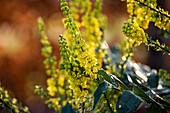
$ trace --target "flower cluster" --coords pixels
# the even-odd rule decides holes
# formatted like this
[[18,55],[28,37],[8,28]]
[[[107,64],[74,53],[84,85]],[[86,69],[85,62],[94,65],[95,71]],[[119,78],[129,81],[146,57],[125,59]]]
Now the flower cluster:
[[[152,46],[153,47],[158,51],[162,51],[165,53],[169,54],[169,48],[163,44],[161,45],[158,40],[156,41],[151,40],[149,37],[147,37],[143,30],[143,29],[147,29],[150,22],[154,22],[156,24],[154,25],[158,27],[161,29],[168,30],[170,27],[170,16],[167,11],[162,10],[164,9],[158,8],[157,7],[157,1],[155,0],[127,0],[127,10],[131,15],[131,20],[128,20],[122,28],[122,30],[124,34],[124,36],[126,36],[133,41],[138,45],[143,42],[144,43],[148,46]],[[127,27],[130,26],[131,26],[131,28]],[[126,0],[121,0],[124,1]]]
[[28,109],[28,107],[24,107],[21,105],[17,103],[17,99],[15,98],[12,99],[10,98],[7,90],[4,90],[0,85],[0,107],[5,108],[0,110],[2,111],[0,112],[3,112],[3,110],[8,109],[12,112],[14,113],[18,113],[22,112],[26,113],[30,113]]
[[[80,64],[78,60],[75,60],[75,59],[71,54],[70,48],[69,50],[66,40],[65,42],[66,39],[61,35],[60,34],[59,44],[61,53],[60,54],[63,59],[62,58],[62,63],[64,66],[67,73],[68,71],[69,79],[69,84],[70,84],[69,88],[72,89],[74,95],[73,96],[77,99],[75,100],[85,101],[85,98],[84,97],[86,96],[87,92],[83,91],[82,89],[87,87],[87,78],[86,80],[84,76],[84,72],[83,68],[80,67]],[[80,94],[80,99],[79,97]]]
[[[162,10],[164,9],[159,8],[158,10],[156,1],[158,0],[145,0],[147,1],[141,0],[127,0],[127,11],[133,16],[137,15],[136,16],[136,18],[135,18],[140,27],[145,28],[143,29],[147,29],[149,24],[150,21],[151,23],[151,21],[155,23],[155,26],[159,27],[161,29],[169,29],[170,25],[170,16],[167,11]],[[126,0],[121,0],[124,1]]]
[[[69,3],[70,10],[71,12],[69,15],[70,19],[73,19],[74,21],[74,25],[75,23],[77,27],[80,28],[82,27],[81,22],[81,18],[79,18],[79,15],[83,15],[91,10],[91,4],[90,0],[71,0]],[[67,30],[66,30],[64,34],[64,38],[65,36],[68,41],[68,45],[69,47],[71,46],[70,42],[71,44],[71,36],[69,31]],[[68,26],[66,26],[66,23],[70,21],[68,18],[68,20],[65,18],[63,18],[64,27],[66,27],[64,28],[68,29]],[[68,4],[68,3],[63,1],[64,2],[60,5],[63,6],[67,6]]]
[[[51,46],[45,33],[45,30],[43,21],[40,17],[38,20],[38,25],[41,36],[42,36],[41,43],[43,45],[42,52],[42,56],[46,57],[45,58],[44,62],[43,62],[45,66],[46,72],[46,74],[50,77],[47,80],[47,87],[48,95],[52,97],[50,98],[48,98],[46,102],[46,104],[48,104],[51,109],[51,107],[53,108],[57,111],[59,111],[61,107],[61,103],[63,102],[65,98],[61,99],[58,98],[60,98],[64,95],[66,84],[65,86],[65,82],[67,82],[66,78],[66,74],[62,71],[60,71],[56,68],[57,60],[56,62],[56,57],[51,55],[52,53],[52,46]],[[58,96],[57,98],[55,97],[56,95]],[[37,89],[39,88],[38,86]],[[38,89],[37,91],[39,91]]]
[[87,43],[90,47],[90,48],[96,56],[96,57],[98,61],[99,67],[101,67],[102,63],[101,58],[102,60],[103,55],[102,54],[103,52],[102,47],[103,39],[103,35],[104,35],[102,31],[105,26],[105,22],[106,18],[101,14],[102,0],[96,0],[94,7],[94,9],[90,12],[86,12],[86,13],[82,18],[81,26],[85,27],[85,35],[84,37],[87,42]]
[[124,35],[125,36],[129,38],[130,40],[131,41],[136,42],[137,45],[139,45],[143,42],[144,43],[146,43],[147,40],[146,39],[145,34],[143,29],[139,27],[138,23],[135,21],[133,23],[131,19],[129,19],[126,23],[125,21],[123,28],[122,26],[122,31]]
[[86,13],[91,11],[91,6],[92,2],[91,4],[90,0],[73,0],[69,2],[70,10],[72,11],[71,16],[71,18],[72,16],[74,20],[77,21],[81,18],[79,18],[79,14],[81,14]]
[[38,25],[40,32],[40,33],[43,38],[41,40],[41,44],[44,46],[41,51],[42,51],[42,56],[44,56],[46,58],[43,63],[44,63],[46,69],[46,73],[49,77],[50,75],[50,78],[48,78],[47,83],[48,87],[47,89],[49,93],[49,95],[54,96],[57,91],[56,84],[57,84],[56,81],[57,74],[55,73],[57,72],[56,67],[57,62],[56,61],[55,62],[56,58],[55,56],[51,56],[52,50],[52,46],[50,44],[50,42],[49,42],[45,33],[43,20],[40,17],[38,20]]
[[[72,57],[73,56],[76,62],[76,59],[80,64],[80,66],[84,68],[87,75],[92,76],[90,77],[94,78],[92,77],[97,78],[93,76],[97,76],[92,73],[95,72],[96,72],[96,60],[94,56],[92,55],[91,54],[92,51],[89,48],[89,47],[82,38],[82,35],[81,35],[79,30],[72,18],[70,17],[69,13],[66,14],[68,14],[67,17],[64,22],[65,22],[66,26],[66,27],[68,30],[68,31],[71,35],[72,46],[71,48],[73,53]],[[67,12],[71,12],[68,10],[67,10]],[[63,7],[60,9],[64,9]],[[63,6],[66,7],[68,6]],[[65,9],[64,12],[66,11]],[[63,3],[62,1],[61,3]]]
[[[63,65],[65,66],[65,70],[68,72],[69,78],[70,87],[73,91],[74,97],[81,102],[83,102],[85,101],[85,97],[87,94],[87,90],[82,90],[86,88],[87,88],[87,81],[90,79],[97,79],[97,74],[94,73],[98,72],[98,69],[97,60],[96,60],[92,50],[90,49],[88,44],[85,44],[85,40],[83,40],[78,27],[77,26],[75,22],[71,16],[71,12],[68,7],[65,0],[60,0],[61,3],[61,10],[64,10],[63,11],[66,16],[64,23],[66,27],[68,34],[70,34],[71,38],[71,44],[69,47],[68,45],[65,38],[61,35],[60,36],[59,43],[60,45],[61,55],[63,59]],[[62,5],[62,4],[66,4],[64,5]]]
[[95,14],[96,13],[93,12],[89,13],[83,16],[82,19],[82,27],[83,25],[86,29],[85,36],[85,38],[88,42],[90,47],[94,47],[92,48],[93,50],[94,51],[96,47],[95,46],[96,41],[98,43],[99,43],[101,39],[102,33],[101,29],[100,31],[100,26],[98,20],[95,16]]

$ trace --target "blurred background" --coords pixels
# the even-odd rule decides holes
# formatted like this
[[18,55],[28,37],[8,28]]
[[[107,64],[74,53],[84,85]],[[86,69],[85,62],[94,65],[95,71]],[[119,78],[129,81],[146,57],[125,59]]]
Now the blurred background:
[[[40,36],[37,27],[37,19],[40,15],[44,19],[46,26],[46,31],[48,35],[50,41],[53,46],[54,54],[57,55],[57,60],[60,59],[59,55],[58,42],[57,42],[59,34],[62,34],[65,29],[64,29],[62,21],[63,16],[60,8],[58,0],[0,0],[0,57],[0,81],[5,88],[9,91],[11,96],[15,97],[25,105],[29,107],[32,113],[51,113],[55,111],[48,108],[40,98],[38,95],[34,94],[34,85],[40,85],[45,88],[46,86],[46,76],[43,63],[42,63],[44,58],[41,55],[41,51]],[[126,4],[118,0],[104,0],[102,13],[107,16],[108,22],[105,32],[105,39],[111,47],[114,44],[118,45],[122,39],[121,27],[124,21],[128,19],[128,15],[126,11]],[[152,68],[158,69],[161,68],[166,69],[170,74],[170,58],[166,55],[162,55],[162,52],[155,52],[151,47],[148,52],[148,48],[144,45],[140,45],[142,46],[137,47],[135,52],[133,58],[136,62],[140,62],[148,65]],[[160,41],[165,43],[170,46],[170,38],[162,38],[157,35],[161,32],[151,23],[149,28],[146,32],[155,39],[159,38]],[[170,11],[170,0],[158,0],[158,5],[166,10]],[[96,0],[92,0],[93,2]]]

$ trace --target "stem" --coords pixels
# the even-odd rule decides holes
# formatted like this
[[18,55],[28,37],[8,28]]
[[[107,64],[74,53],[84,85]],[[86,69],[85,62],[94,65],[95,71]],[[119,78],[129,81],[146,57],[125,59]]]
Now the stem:
[[148,41],[148,46],[152,46],[150,45],[149,44],[154,44],[156,48],[157,47],[163,49],[161,50],[167,53],[170,53],[170,50],[167,46],[163,47],[160,45],[159,45],[154,41],[146,35],[147,41]]
[[82,113],[86,113],[84,111],[85,106],[84,108],[85,104],[85,102],[83,102],[82,105]]
[[105,98],[107,102],[107,104],[111,113],[113,113],[113,111],[111,107],[110,106],[109,100],[107,99],[106,94],[105,92],[103,93]]
[[170,19],[170,16],[165,14],[158,10],[147,5],[143,2],[138,1],[140,0],[134,0],[136,1],[143,5],[144,6],[146,6],[152,10],[157,12],[158,13],[159,13],[164,16],[165,16]]

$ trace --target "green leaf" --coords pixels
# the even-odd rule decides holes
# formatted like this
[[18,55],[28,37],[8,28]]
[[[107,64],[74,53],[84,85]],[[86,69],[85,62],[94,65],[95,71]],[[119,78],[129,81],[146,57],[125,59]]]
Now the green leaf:
[[148,90],[146,93],[151,97],[155,99],[155,101],[156,99],[158,103],[159,102],[162,106],[166,108],[170,108],[170,104],[164,100],[163,101],[163,97],[162,99],[159,95],[157,95],[155,91],[151,90]]
[[63,107],[62,108],[61,113],[75,113],[72,108],[72,105],[68,103]]
[[93,111],[98,103],[103,92],[111,88],[108,86],[109,84],[105,82],[101,82],[103,83],[99,84],[97,89],[94,94],[94,104],[92,110]]
[[106,72],[102,69],[103,70],[98,70],[97,74],[102,75],[104,79],[108,82],[112,84],[112,85],[117,87],[117,84],[114,82],[112,81],[114,80],[119,83],[120,87],[125,90],[129,90],[129,88],[119,79],[114,75],[111,74]]
[[132,82],[133,88],[133,90],[134,94],[138,95],[140,97],[144,100],[148,102],[153,102],[153,99],[148,96],[143,90],[134,84]]
[[[136,81],[139,80],[136,76],[129,74],[126,75],[129,76],[131,78],[132,82],[138,85],[140,84]],[[130,81],[129,80],[129,82],[130,82]]]
[[134,94],[135,94],[147,102],[154,103],[161,107],[163,110],[164,108],[161,104],[157,102],[146,94],[143,90],[134,84],[132,82],[133,88],[133,90]]
[[120,87],[124,90],[129,90],[129,88],[119,79],[114,75],[113,75],[109,73],[109,74],[111,77],[112,78],[118,83],[119,83]]
[[118,113],[128,113],[132,111],[136,110],[142,101],[142,99],[141,98],[137,96],[133,93],[131,91],[127,90],[128,91],[124,91],[122,95],[120,96],[116,105],[116,109]]
[[65,69],[65,67],[61,62],[59,70]]
[[104,79],[108,82],[112,84],[112,80],[108,74],[103,70],[98,70],[97,74],[102,75]]
[[153,69],[150,73],[150,76],[148,76],[148,81],[147,82],[151,89],[152,88],[157,88],[158,84],[159,78],[157,74],[157,71]]

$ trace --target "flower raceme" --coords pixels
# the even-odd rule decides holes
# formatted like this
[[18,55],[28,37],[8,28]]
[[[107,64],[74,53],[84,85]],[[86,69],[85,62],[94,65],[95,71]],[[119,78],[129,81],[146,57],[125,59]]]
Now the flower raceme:
[[[91,53],[93,53],[88,44],[85,44],[85,40],[82,39],[82,36],[75,22],[72,18],[71,16],[71,12],[69,9],[65,0],[60,0],[61,4],[59,5],[61,5],[61,10],[63,10],[63,14],[66,15],[66,20],[65,18],[64,23],[68,32],[71,36],[71,46],[69,47],[66,41],[66,37],[65,39],[61,34],[60,36],[59,43],[60,45],[61,55],[63,58],[63,64],[65,67],[65,69],[68,73],[69,77],[70,87],[73,91],[74,97],[81,100],[79,101],[85,101],[85,97],[87,93],[88,92],[82,89],[86,88],[88,79],[97,79],[97,74],[95,74],[98,70],[98,66],[97,61],[94,54]],[[79,94],[81,95],[82,98],[79,98]],[[62,5],[62,4],[66,4],[64,5]]]
[[[67,6],[64,6],[60,8],[63,9],[67,9],[63,11],[68,13],[65,14],[67,14],[66,16],[67,18],[63,21],[65,21],[66,29],[68,29],[68,32],[71,36],[72,47],[69,48],[71,48],[74,59],[78,61],[80,64],[80,66],[84,68],[87,75],[91,76],[93,79],[96,78],[96,75],[92,73],[94,72],[90,70],[94,67],[97,67],[97,60],[96,60],[94,55],[90,53],[93,51],[89,49],[89,45],[87,44],[85,44],[85,42],[82,38],[82,36],[80,32],[78,27],[76,25],[74,20],[70,17],[70,13],[69,13],[70,11]],[[67,7],[68,8],[63,8],[63,7]],[[62,1],[61,4],[63,3]]]
[[132,22],[132,21],[130,18],[126,23],[125,21],[123,28],[122,26],[122,30],[125,37],[126,35],[131,41],[136,42],[137,45],[140,45],[142,43],[146,43],[147,39],[146,41],[144,30],[143,29],[139,27],[138,23],[136,21]]
[[[83,27],[83,30],[80,31],[84,33],[82,37],[83,38],[87,41],[85,42],[89,45],[89,49],[93,52],[91,53],[97,56],[96,57],[98,60],[101,59],[101,54],[96,54],[95,49],[98,48],[99,50],[100,46],[100,43],[102,35],[102,31],[100,29],[104,27],[105,19],[105,17],[101,14],[100,14],[102,6],[102,0],[96,0],[93,11],[91,7],[92,3],[91,4],[90,0],[71,0],[73,1],[69,2],[70,10],[72,11],[69,16],[68,14],[67,16],[71,17],[69,18],[65,18],[63,22],[66,29],[69,27],[67,27],[70,21],[67,21],[73,19],[74,19],[74,23],[75,21],[77,27],[79,28]],[[71,43],[71,37],[69,31],[71,30],[67,30],[67,32],[65,36],[68,41],[69,39]],[[77,19],[77,16],[74,15],[78,15],[81,14],[82,16],[82,18],[81,19]],[[99,65],[100,64],[102,63],[98,61]],[[70,46],[70,43],[67,44]],[[100,19],[99,17],[100,15]]]
[[49,79],[48,77],[47,84],[48,85],[47,89],[49,93],[49,95],[54,96],[57,91],[56,84],[57,84],[56,82],[57,72],[56,74],[57,70],[56,67],[57,61],[56,63],[56,58],[55,56],[51,56],[52,50],[52,46],[50,44],[46,35],[43,21],[40,17],[38,20],[38,25],[40,32],[40,33],[43,38],[41,40],[42,45],[44,46],[41,51],[42,51],[42,56],[44,56],[46,58],[43,63],[44,63],[46,70],[47,68],[46,73],[47,75],[51,77]]
[[[57,61],[55,56],[52,56],[52,47],[46,35],[45,30],[44,23],[41,17],[40,19],[39,17],[38,22],[38,26],[40,31],[41,37],[42,35],[41,44],[43,45],[42,52],[42,56],[46,57],[45,58],[44,62],[43,62],[45,66],[46,72],[47,75],[49,76],[47,80],[47,86],[48,96],[52,98],[49,99],[48,97],[46,103],[51,109],[51,107],[55,109],[57,111],[59,111],[61,107],[60,102],[61,104],[64,100],[64,97],[63,99],[59,99],[62,94],[63,96],[65,91],[66,91],[64,87],[66,87],[67,85],[64,86],[66,80],[67,83],[66,76],[66,74],[61,71],[59,71],[56,67]],[[37,91],[35,92],[39,92],[41,88],[37,87]],[[57,95],[57,99],[56,97]],[[63,45],[64,47],[64,44]]]
[[29,109],[27,109],[29,108],[25,106],[24,108],[20,103],[19,105],[16,98],[14,98],[12,99],[9,95],[7,90],[4,90],[1,86],[1,82],[0,84],[0,109],[1,107],[0,111],[3,112],[5,112],[2,110],[9,109],[11,112],[16,113],[21,113],[19,112],[26,113],[30,113]]
[[[71,53],[70,49],[69,49],[65,38],[61,35],[60,36],[59,43],[62,59],[63,57],[63,62],[62,62],[65,68],[66,72],[68,72],[69,77],[70,89],[74,90],[73,91],[74,96],[77,100],[84,101],[85,101],[85,97],[87,93],[88,92],[82,89],[87,88],[87,84],[88,78],[84,76],[87,75],[88,75],[93,79],[97,79],[95,78],[93,78],[93,73],[98,72],[97,67],[90,68],[90,64],[87,63],[90,58],[90,57],[87,56],[87,58],[83,58],[83,56],[82,56],[77,57],[79,54],[81,55],[77,49],[76,59],[73,54],[72,56]],[[91,70],[92,68],[93,72]],[[80,99],[79,97],[80,94]],[[97,75],[95,76],[97,77]]]
[[[156,24],[154,25],[160,28],[160,29],[164,29],[165,30],[169,29],[170,25],[170,14],[169,16],[168,11],[164,11],[163,9],[159,8],[157,8],[157,4],[156,1],[158,0],[127,0],[127,11],[133,16],[135,16],[136,21],[139,25],[141,27],[145,29],[147,29],[149,24],[149,22],[153,22]],[[121,0],[124,1],[126,0]]]

